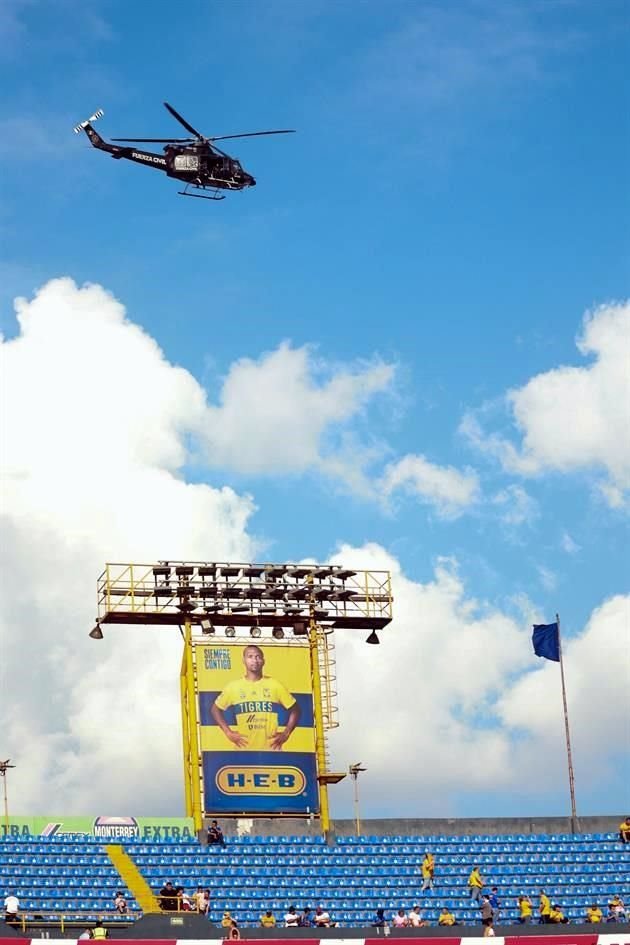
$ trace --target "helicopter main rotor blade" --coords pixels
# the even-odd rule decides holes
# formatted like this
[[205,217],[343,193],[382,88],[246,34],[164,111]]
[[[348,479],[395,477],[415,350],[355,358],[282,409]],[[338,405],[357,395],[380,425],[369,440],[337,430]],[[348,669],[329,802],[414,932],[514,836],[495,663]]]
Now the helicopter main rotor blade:
[[149,143],[190,143],[196,140],[191,138],[184,139],[180,138],[179,139],[171,138],[166,139],[162,138],[112,138],[111,141],[122,142]]
[[271,135],[291,133],[295,133],[295,129],[287,129],[283,130],[277,130],[263,131],[251,133],[246,133],[222,136],[211,137],[208,140],[212,142],[219,140],[224,140],[257,136]]
[[164,102],[163,104],[176,120],[188,131],[197,138],[201,139],[205,138],[179,114],[168,102]]

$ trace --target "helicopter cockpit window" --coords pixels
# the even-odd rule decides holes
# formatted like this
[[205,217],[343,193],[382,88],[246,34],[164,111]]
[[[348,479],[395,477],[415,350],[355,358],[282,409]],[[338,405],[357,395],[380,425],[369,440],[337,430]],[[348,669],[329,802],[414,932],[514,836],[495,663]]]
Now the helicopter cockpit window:
[[199,168],[199,159],[197,155],[185,154],[175,155],[174,162],[174,169],[181,171],[197,171]]

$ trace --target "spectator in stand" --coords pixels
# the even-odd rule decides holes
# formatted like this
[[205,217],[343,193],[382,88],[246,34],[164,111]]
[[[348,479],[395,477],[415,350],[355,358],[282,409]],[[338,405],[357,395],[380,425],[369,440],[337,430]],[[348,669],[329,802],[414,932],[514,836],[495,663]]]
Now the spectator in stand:
[[519,909],[519,916],[517,921],[521,924],[530,924],[532,920],[533,910],[533,906],[531,900],[528,896],[520,895],[517,900],[517,904]]
[[176,891],[171,882],[172,881],[167,881],[160,891],[159,898],[160,907],[162,911],[173,911],[177,910],[178,903]]
[[227,929],[238,928],[238,924],[236,918],[232,917],[230,912],[227,909],[223,914],[221,921],[221,926]]
[[441,911],[438,920],[438,925],[441,926],[448,927],[458,925],[455,915],[445,906]]
[[314,926],[322,928],[328,928],[331,924],[331,919],[329,913],[323,909],[321,905],[316,907],[315,913],[313,917]]
[[306,907],[302,912],[299,917],[299,922],[298,920],[299,927],[313,927],[313,921],[311,916],[311,912],[310,908]]
[[481,892],[484,886],[484,882],[478,866],[474,866],[468,878],[468,888],[471,899],[479,903],[481,898]]
[[493,909],[488,895],[483,895],[480,907],[481,921],[484,926],[492,925],[493,919]]
[[427,850],[421,865],[422,883],[421,891],[423,892],[428,889],[433,890],[433,886],[435,865],[435,861],[433,855]]
[[291,905],[288,910],[284,917],[285,928],[297,928],[299,925],[299,918],[295,906]]
[[91,931],[91,938],[94,940],[104,940],[109,938],[109,930],[105,928],[99,919]]
[[19,899],[15,893],[10,890],[4,901],[5,918],[5,922],[13,925],[17,924],[18,920],[19,906],[20,906]]
[[622,843],[630,843],[630,815],[619,825],[619,838]]
[[422,917],[419,905],[414,905],[408,915],[408,926],[417,928],[425,926],[428,924]]
[[569,920],[565,916],[561,908],[558,904],[553,904],[549,915],[551,924],[567,924]]
[[492,887],[490,895],[488,897],[493,910],[493,920],[496,924],[499,921],[501,912],[501,904],[498,895],[498,887]]
[[271,909],[269,909],[260,917],[260,926],[263,928],[275,928],[277,923],[276,924],[276,919]]
[[601,910],[595,902],[586,910],[586,922],[590,924],[597,924],[603,922],[603,914]]
[[198,886],[196,891],[193,896],[194,909],[201,915],[207,915],[209,907],[209,895],[206,900],[206,893],[202,887]]
[[226,842],[221,828],[218,824],[217,820],[213,820],[207,832],[207,841],[208,845],[219,845],[225,848]]
[[177,907],[178,911],[188,912],[192,911],[192,906],[191,901],[188,895],[185,891],[183,887],[179,886],[176,888],[177,898]]
[[397,914],[393,916],[392,923],[392,928],[405,928],[409,926],[409,921],[407,917],[403,908],[400,908],[397,913]]
[[388,921],[385,916],[384,908],[381,907],[377,908],[372,922],[371,927],[381,928],[388,927]]
[[120,914],[127,914],[128,910],[127,903],[122,891],[117,891],[114,898],[114,906],[116,911]]
[[626,921],[626,915],[625,906],[624,902],[618,894],[615,894],[609,903],[609,917],[612,912],[613,918],[607,918],[607,921]]
[[539,903],[539,922],[542,924],[549,924],[550,920],[551,902],[544,889],[541,889]]

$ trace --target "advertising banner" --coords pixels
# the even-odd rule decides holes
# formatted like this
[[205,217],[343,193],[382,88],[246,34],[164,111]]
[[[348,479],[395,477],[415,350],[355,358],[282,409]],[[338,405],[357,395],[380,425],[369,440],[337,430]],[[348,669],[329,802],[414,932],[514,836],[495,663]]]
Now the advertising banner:
[[319,809],[310,655],[307,647],[281,644],[227,644],[222,641],[220,645],[197,644],[195,653],[198,691],[204,810],[208,812],[242,814],[297,814],[318,813]]
[[16,837],[21,836],[61,836],[65,834],[83,835],[101,838],[105,841],[130,840],[192,839],[196,836],[192,818],[139,817],[102,815],[94,816],[37,815],[29,817],[10,817],[8,833],[5,823],[0,824],[0,836]]

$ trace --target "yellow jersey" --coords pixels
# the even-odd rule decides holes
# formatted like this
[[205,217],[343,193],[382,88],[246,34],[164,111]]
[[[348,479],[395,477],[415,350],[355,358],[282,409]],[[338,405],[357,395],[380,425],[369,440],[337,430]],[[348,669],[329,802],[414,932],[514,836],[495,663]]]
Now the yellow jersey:
[[531,901],[527,899],[521,899],[518,904],[520,911],[520,916],[523,917],[531,916],[533,911]]
[[273,915],[269,916],[263,914],[260,919],[260,923],[261,927],[266,928],[271,928],[276,926],[276,920]]
[[455,923],[455,918],[454,914],[448,913],[441,913],[438,920],[438,925],[447,926],[453,926]]
[[263,676],[260,680],[252,681],[243,678],[229,683],[215,701],[216,706],[223,711],[229,708],[234,708],[237,732],[248,740],[245,750],[270,750],[269,740],[279,731],[278,708],[291,709],[296,703],[296,699],[281,683],[271,677]]
[[549,913],[549,918],[554,922],[562,922],[564,918],[564,915],[561,910],[551,909]]
[[603,921],[603,915],[602,911],[598,908],[588,908],[586,914],[587,922],[592,923],[599,923]]
[[429,857],[425,857],[421,865],[421,871],[423,878],[427,879],[432,877],[434,870],[434,860],[433,855]]
[[479,888],[483,888],[484,884],[479,870],[473,870],[470,875],[468,881],[468,885],[474,887]]
[[540,915],[545,916],[550,915],[551,911],[551,905],[550,898],[543,894],[540,897]]

